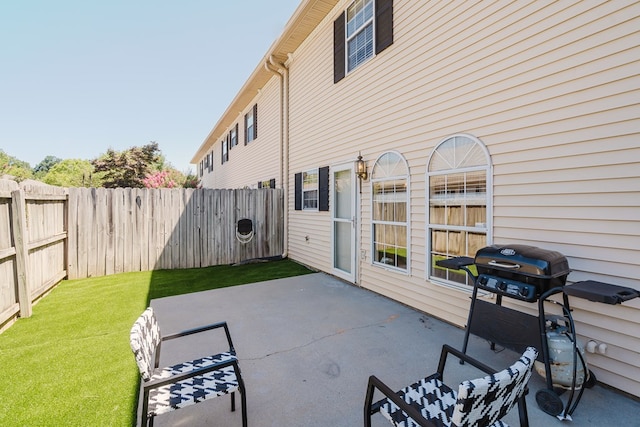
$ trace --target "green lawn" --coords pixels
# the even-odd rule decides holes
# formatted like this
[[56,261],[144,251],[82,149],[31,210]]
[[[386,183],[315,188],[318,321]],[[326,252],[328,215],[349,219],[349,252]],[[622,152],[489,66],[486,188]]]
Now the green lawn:
[[121,274],[80,280],[64,281],[34,307],[32,317],[20,320],[0,335],[0,426],[135,426],[135,412],[139,375],[129,344],[129,331],[134,321],[148,305],[150,299],[310,273],[305,267],[288,260],[237,266],[221,266],[198,269],[171,270]]

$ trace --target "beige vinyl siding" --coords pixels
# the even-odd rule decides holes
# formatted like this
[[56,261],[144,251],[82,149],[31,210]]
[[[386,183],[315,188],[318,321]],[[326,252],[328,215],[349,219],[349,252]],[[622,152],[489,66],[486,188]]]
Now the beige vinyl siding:
[[[393,149],[405,156],[410,170],[410,202],[411,266],[409,275],[371,265],[370,182],[362,187],[358,255],[365,250],[366,259],[360,262],[358,284],[463,327],[468,313],[469,294],[426,281],[426,162],[435,145],[450,134],[465,132],[478,137],[489,149],[493,166],[493,241],[523,243],[563,252],[573,270],[569,281],[591,279],[640,288],[640,161],[639,68],[640,5],[636,2],[395,2],[394,7],[394,44],[334,85],[332,63],[333,21],[348,4],[341,1],[292,55],[290,65],[290,183],[294,173],[312,168],[354,161],[360,150],[370,169],[378,155]],[[640,369],[636,361],[640,346],[640,304],[637,299],[618,307],[572,298],[578,333],[584,341],[591,339],[608,344],[607,356],[589,354],[589,363],[600,381],[640,396]],[[293,211],[293,188],[290,189],[289,253],[292,258],[331,273],[331,213]],[[532,304],[516,304],[526,311],[536,311]]]
[[[331,212],[294,211],[294,175],[298,172],[355,161],[360,151],[370,170],[376,158],[388,150],[398,151],[407,160],[410,176],[410,269],[405,273],[374,266],[371,259],[371,182],[364,181],[360,192],[356,283],[457,325],[466,324],[470,293],[428,282],[426,170],[430,153],[439,142],[452,134],[469,133],[487,145],[493,167],[491,237],[495,243],[523,243],[565,253],[572,269],[568,281],[597,280],[640,289],[640,73],[640,3],[629,0],[614,1],[426,2],[394,2],[394,44],[333,84],[333,22],[351,2],[339,1],[294,52],[273,51],[278,60],[289,56],[289,157],[288,196],[289,228],[288,253],[291,258],[323,271],[332,272]],[[280,79],[263,76],[260,63],[251,78],[267,82],[257,94],[240,93],[238,99],[253,99],[239,116],[239,145],[229,151],[229,163],[220,165],[220,142],[225,135],[210,135],[214,154],[214,173],[202,178],[207,187],[232,188],[256,185],[259,179],[279,178]],[[636,360],[640,350],[640,298],[615,307],[571,297],[578,332],[583,342],[591,339],[608,344],[607,355],[588,354],[588,363],[600,381],[640,397],[640,368]],[[282,35],[309,33],[309,22],[319,20],[314,8],[325,10],[336,2],[303,2],[293,19],[300,19],[299,27],[287,29]],[[258,102],[258,139],[244,147],[244,114]],[[506,304],[537,315],[537,305],[507,300]],[[272,48],[297,44],[295,37],[275,42]],[[254,88],[253,80],[242,88]],[[230,121],[226,112],[223,126]]]
[[[276,179],[276,186],[280,186],[280,88],[279,78],[274,76],[244,110],[239,114],[234,124],[238,122],[238,144],[229,150],[229,161],[224,164],[221,163],[221,141],[226,138],[231,128],[226,129],[225,133],[216,137],[213,149],[214,156],[212,173],[205,170],[202,180],[202,185],[207,188],[225,188],[229,189],[249,187],[256,188],[259,181],[264,181],[274,178]],[[244,116],[257,102],[258,108],[258,138],[244,146]]]

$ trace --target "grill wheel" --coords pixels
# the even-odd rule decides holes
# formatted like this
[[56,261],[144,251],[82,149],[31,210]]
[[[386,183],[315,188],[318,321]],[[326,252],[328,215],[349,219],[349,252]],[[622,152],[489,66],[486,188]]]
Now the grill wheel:
[[559,396],[552,390],[546,389],[540,389],[536,394],[536,401],[539,407],[546,413],[553,416],[557,416],[563,411],[564,407],[563,403]]

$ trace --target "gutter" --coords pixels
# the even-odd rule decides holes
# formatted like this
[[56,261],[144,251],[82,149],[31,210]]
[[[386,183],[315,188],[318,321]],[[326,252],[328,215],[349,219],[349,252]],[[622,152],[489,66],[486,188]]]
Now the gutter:
[[283,251],[282,258],[286,258],[288,254],[289,193],[289,93],[289,72],[288,68],[284,63],[276,62],[273,55],[270,55],[269,60],[264,62],[265,69],[280,77],[280,145],[279,149],[280,171],[280,180],[284,193],[284,210]]

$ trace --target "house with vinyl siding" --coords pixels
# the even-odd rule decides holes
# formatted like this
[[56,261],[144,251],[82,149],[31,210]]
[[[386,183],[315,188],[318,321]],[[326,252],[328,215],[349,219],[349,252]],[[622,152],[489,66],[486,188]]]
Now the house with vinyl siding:
[[[481,1],[303,0],[285,27],[194,155],[202,186],[210,188],[271,187],[284,188],[286,208],[285,254],[294,260],[399,301],[463,328],[466,323],[472,287],[464,275],[435,266],[435,260],[460,255],[473,256],[478,249],[491,244],[518,243],[560,252],[566,256],[572,271],[567,282],[594,280],[640,289],[640,33],[640,3],[633,1]],[[579,339],[607,344],[605,353],[588,354],[589,367],[601,382],[640,397],[640,298],[615,306],[571,298]],[[537,315],[537,305],[506,298],[502,304]],[[356,175],[358,155],[363,160],[367,177]]]

